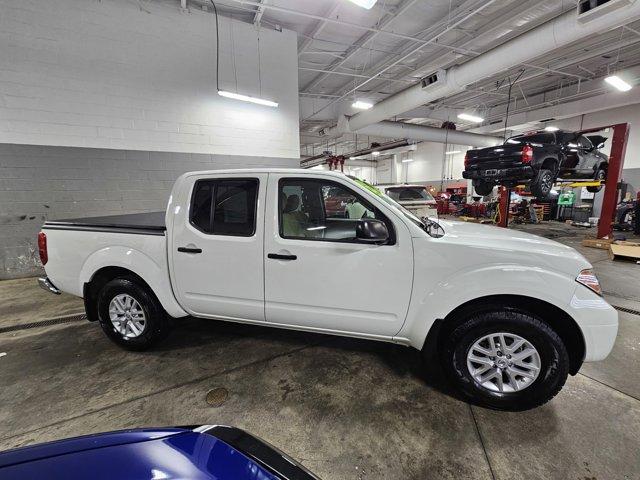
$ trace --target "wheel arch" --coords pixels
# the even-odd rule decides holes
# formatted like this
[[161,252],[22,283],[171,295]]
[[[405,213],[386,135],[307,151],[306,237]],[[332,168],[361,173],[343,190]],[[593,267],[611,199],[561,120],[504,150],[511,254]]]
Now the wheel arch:
[[136,283],[144,287],[157,299],[157,296],[149,284],[138,274],[127,268],[116,266],[103,267],[96,271],[88,281],[83,284],[83,298],[88,321],[98,321],[98,310],[97,299],[100,291],[107,283],[116,278],[128,278],[132,280]]
[[[119,275],[132,277],[151,291],[167,313],[174,318],[186,316],[187,314],[178,303],[175,298],[169,276],[168,268],[163,258],[159,256],[155,259],[151,256],[137,249],[123,246],[116,246],[99,249],[87,258],[82,267],[79,276],[79,291],[82,291],[89,320],[98,319],[94,312],[90,312],[91,306],[95,299],[95,287],[87,287],[87,284],[92,285],[96,280],[101,281],[107,278],[100,286]],[[113,272],[116,276],[107,277],[109,272]]]
[[429,331],[424,346],[434,352],[441,346],[444,339],[453,332],[455,328],[466,320],[469,316],[478,312],[492,310],[496,308],[509,307],[523,310],[538,317],[552,328],[559,335],[566,347],[570,360],[569,374],[576,375],[584,360],[586,352],[586,343],[580,327],[570,315],[559,307],[540,299],[519,295],[491,295],[474,299],[462,304],[446,315],[445,319],[438,319]]

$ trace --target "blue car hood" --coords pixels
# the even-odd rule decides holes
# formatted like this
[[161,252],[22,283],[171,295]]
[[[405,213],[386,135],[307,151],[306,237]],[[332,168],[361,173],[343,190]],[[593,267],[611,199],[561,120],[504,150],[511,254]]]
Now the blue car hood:
[[145,429],[115,432],[81,437],[12,450],[0,454],[0,477],[4,480],[41,478],[73,480],[78,479],[140,479],[153,480],[168,479],[277,480],[277,477],[223,441],[211,435],[178,428],[169,429]]

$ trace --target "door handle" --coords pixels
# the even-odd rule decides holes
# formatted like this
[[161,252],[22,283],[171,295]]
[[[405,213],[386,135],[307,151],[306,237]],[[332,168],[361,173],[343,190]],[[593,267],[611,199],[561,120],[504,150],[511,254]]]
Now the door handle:
[[294,255],[279,254],[271,253],[270,253],[267,255],[269,259],[288,260],[286,261],[296,260],[298,256]]
[[198,248],[180,247],[178,247],[177,251],[183,253],[188,253],[197,254],[202,253],[202,249]]

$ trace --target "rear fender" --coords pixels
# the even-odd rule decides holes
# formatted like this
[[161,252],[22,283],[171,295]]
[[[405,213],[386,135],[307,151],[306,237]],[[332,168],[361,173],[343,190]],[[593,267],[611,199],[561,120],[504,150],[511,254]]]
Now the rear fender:
[[133,272],[145,281],[154,293],[167,313],[173,317],[182,317],[188,315],[177,303],[171,287],[167,265],[164,262],[161,266],[149,256],[139,250],[123,246],[110,246],[96,251],[87,258],[81,269],[79,281],[79,291],[84,291],[84,284],[91,281],[96,272],[107,267],[119,267]]

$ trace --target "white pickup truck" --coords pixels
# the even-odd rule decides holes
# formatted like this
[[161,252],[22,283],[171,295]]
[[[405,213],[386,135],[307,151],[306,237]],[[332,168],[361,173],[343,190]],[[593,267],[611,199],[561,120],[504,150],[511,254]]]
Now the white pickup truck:
[[[618,325],[617,312],[602,298],[600,287],[588,261],[574,249],[540,237],[490,226],[420,219],[364,183],[335,172],[292,169],[254,169],[184,173],[175,183],[166,212],[46,222],[39,236],[40,255],[48,277],[39,279],[41,286],[55,293],[64,291],[84,298],[88,320],[98,321],[109,338],[127,349],[142,350],[164,338],[175,318],[190,316],[341,335],[398,343],[422,350],[426,361],[438,360],[456,387],[474,401],[495,408],[517,410],[535,407],[551,399],[562,387],[569,373],[574,375],[585,361],[603,360],[613,347]],[[338,190],[359,213],[355,219],[325,208]]]

